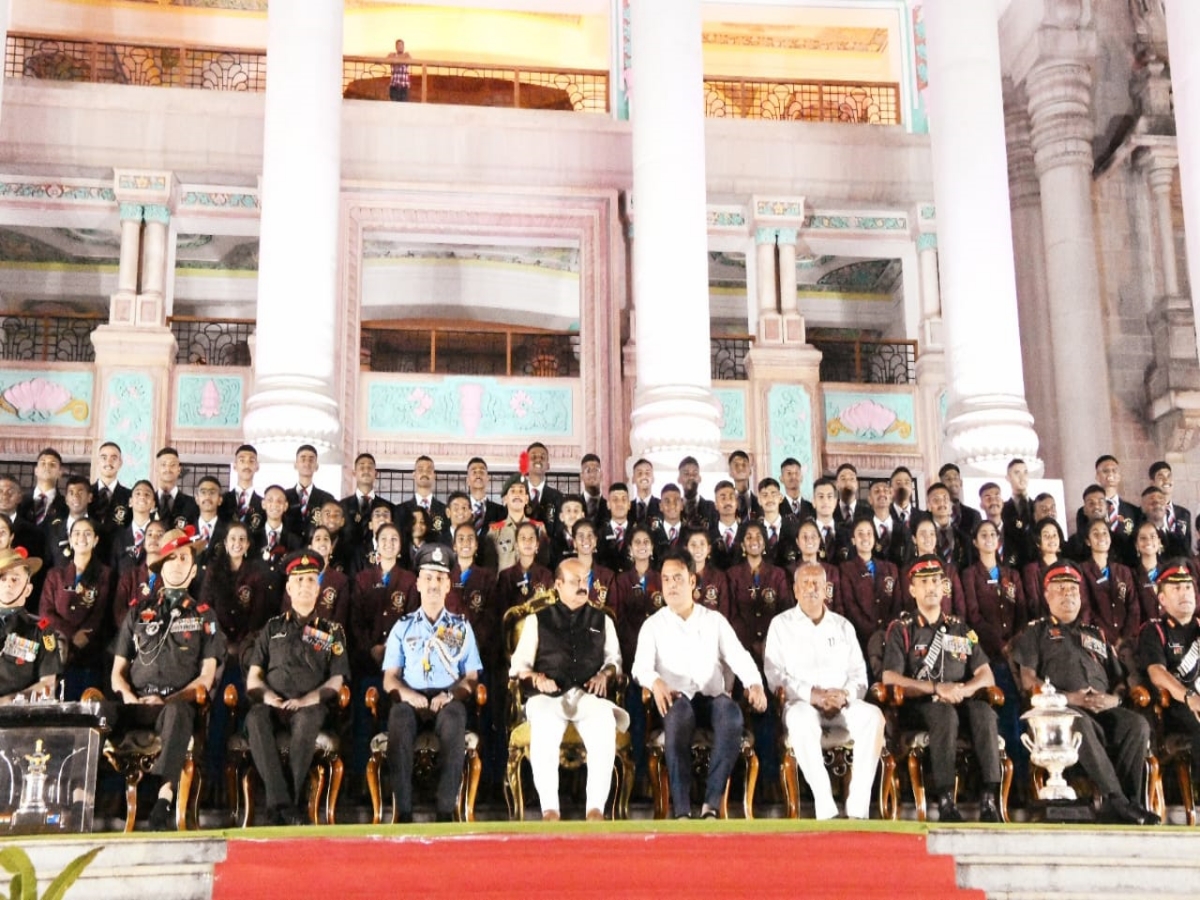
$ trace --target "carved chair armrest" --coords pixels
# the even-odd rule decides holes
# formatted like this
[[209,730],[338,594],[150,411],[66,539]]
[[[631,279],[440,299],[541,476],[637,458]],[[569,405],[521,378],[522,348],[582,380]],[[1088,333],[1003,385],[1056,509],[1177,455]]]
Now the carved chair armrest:
[[340,710],[344,710],[349,708],[352,697],[350,686],[344,683],[339,688],[336,707]]
[[786,703],[786,691],[785,687],[781,685],[773,692],[778,705],[781,710]]
[[478,709],[482,710],[486,706],[488,695],[488,690],[486,685],[482,682],[477,682],[472,693],[472,696]]
[[231,684],[227,685],[223,693],[223,701],[225,706],[232,710],[237,708],[239,701],[239,693],[236,685]]
[[186,688],[180,691],[175,695],[177,698],[193,704],[201,709],[205,709],[209,706],[210,693],[208,689],[201,685]]
[[104,694],[99,688],[89,687],[82,692],[81,701],[86,702],[103,702],[107,699]]
[[866,693],[865,699],[881,707],[893,705],[893,693],[891,686],[883,684],[882,682],[876,682],[869,687]]
[[364,704],[371,715],[373,720],[378,720],[380,716],[380,689],[375,686],[369,686],[364,695]]
[[995,707],[1002,707],[1006,698],[1002,689],[994,685],[981,688],[975,692],[972,699],[984,701]]

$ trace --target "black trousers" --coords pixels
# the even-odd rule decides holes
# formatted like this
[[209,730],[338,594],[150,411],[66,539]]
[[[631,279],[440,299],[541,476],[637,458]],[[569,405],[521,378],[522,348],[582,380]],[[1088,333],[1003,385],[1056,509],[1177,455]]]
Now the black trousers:
[[982,783],[993,785],[1001,783],[1001,770],[998,745],[998,722],[996,712],[987,702],[976,700],[965,700],[960,705],[927,700],[902,708],[910,724],[915,720],[929,732],[928,752],[931,770],[930,791],[935,796],[953,791],[956,777],[956,746],[960,727],[964,719],[971,736],[972,747],[979,763]]
[[[292,711],[278,709],[256,702],[246,715],[246,728],[253,761],[264,783],[268,808],[291,804],[301,805],[301,793],[314,755],[317,736],[328,718],[328,708],[322,703]],[[275,734],[280,728],[289,734],[288,757],[292,787],[290,791],[284,774],[282,760]]]
[[[392,786],[398,816],[411,815],[413,806],[412,774],[415,739],[420,728],[432,724],[440,745],[438,763],[439,773],[436,797],[436,812],[443,816],[452,814],[456,807],[463,774],[467,712],[465,705],[460,700],[451,700],[435,714],[426,709],[419,711],[405,702],[394,703],[388,716],[388,757],[392,780]],[[428,692],[431,697],[440,694],[441,690]]]
[[119,706],[118,720],[124,730],[150,728],[161,737],[162,749],[149,772],[161,777],[163,781],[177,786],[181,772],[195,729],[196,708],[192,703],[182,700],[174,700],[159,706],[134,705],[132,704]]
[[1126,798],[1141,803],[1144,799],[1144,765],[1150,734],[1149,724],[1143,716],[1133,710],[1117,707],[1098,713],[1093,713],[1071,706],[1082,716],[1075,720],[1075,726],[1083,736],[1079,751],[1079,764],[1103,795],[1122,793]]

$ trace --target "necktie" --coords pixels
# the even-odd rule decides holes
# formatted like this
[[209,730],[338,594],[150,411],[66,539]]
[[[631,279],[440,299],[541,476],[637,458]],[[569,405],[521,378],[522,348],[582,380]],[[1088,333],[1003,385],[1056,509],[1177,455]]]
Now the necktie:
[[879,538],[880,544],[887,545],[890,537],[890,532],[887,526],[885,525],[880,527]]
[[477,500],[473,502],[473,514],[475,530],[478,531],[481,527],[484,514],[484,503]]
[[734,531],[732,529],[725,531],[724,540],[726,549],[732,549],[734,541]]
[[300,508],[301,516],[306,517],[307,513],[309,494],[309,489],[305,487],[301,487],[300,492]]
[[842,510],[844,519],[848,521],[850,520],[851,514],[850,507],[847,505],[843,505]]
[[144,530],[134,525],[133,530],[134,543],[133,550],[135,555],[141,552],[144,541]]
[[777,537],[776,528],[774,525],[770,525],[768,531],[768,542],[773,545]]
[[676,526],[671,526],[669,530],[669,541],[673,544],[677,537],[678,530]]
[[1169,504],[1167,508],[1167,513],[1165,521],[1165,527],[1168,532],[1173,532],[1175,527],[1175,516],[1173,506],[1173,504]]
[[165,515],[169,515],[171,508],[171,493],[165,490],[160,492],[160,506]]
[[267,535],[268,541],[268,550],[272,550],[275,548],[278,538],[278,532],[275,530],[269,530]]
[[540,491],[536,487],[531,490],[531,505],[535,507],[539,504]]
[[43,524],[45,518],[49,507],[48,497],[43,493],[38,499],[36,508],[35,523],[39,525]]
[[625,530],[623,526],[615,526],[615,531],[614,538],[616,546],[619,548],[623,547],[623,539]]
[[907,511],[901,511],[899,514],[899,519],[902,524],[906,524],[907,522],[908,515]]
[[239,506],[238,511],[240,516],[244,517],[249,512],[249,500],[250,492],[245,490],[240,492],[239,499]]
[[791,500],[790,503],[791,509],[794,515],[799,515],[800,511],[800,502],[797,500]]
[[1116,525],[1118,508],[1116,501],[1111,498],[1106,498],[1107,510],[1107,520],[1110,526]]
[[100,496],[102,505],[107,506],[111,498],[111,492],[108,486],[102,485],[100,489]]
[[210,540],[212,533],[212,528],[210,523],[205,523],[201,522],[201,538],[204,540]]

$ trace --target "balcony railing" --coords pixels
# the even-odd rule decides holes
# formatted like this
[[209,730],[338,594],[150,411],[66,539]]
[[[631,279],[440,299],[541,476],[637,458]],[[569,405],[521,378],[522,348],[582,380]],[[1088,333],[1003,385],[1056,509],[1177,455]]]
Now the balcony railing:
[[94,362],[94,347],[90,339],[92,331],[108,317],[101,314],[87,314],[36,316],[23,313],[0,314],[0,359],[7,361],[32,362]]
[[219,319],[184,316],[169,317],[168,323],[177,341],[176,364],[249,367],[251,363],[249,340],[255,329],[255,319]]
[[711,378],[715,380],[730,381],[747,380],[745,365],[746,357],[753,344],[754,338],[750,335],[742,334],[740,335],[713,335],[710,339],[710,358]]
[[579,377],[579,336],[575,333],[542,331],[475,324],[468,330],[461,327],[406,322],[402,323],[365,323],[361,335],[361,366],[365,371],[473,375],[541,377]]
[[825,81],[780,81],[732,77],[708,76],[704,80],[705,116],[711,118],[740,118],[893,125],[901,125],[898,83],[884,83]]
[[[469,62],[414,61],[408,62],[410,85],[408,102],[576,111],[606,113],[609,108],[608,71],[603,70],[567,69],[540,67],[483,65]],[[392,65],[384,59],[352,56],[343,58],[343,96],[349,99],[388,100]]]
[[[262,93],[266,87],[267,61],[265,50],[89,40],[15,32],[8,34],[5,77]],[[601,113],[609,112],[609,73],[605,70],[480,64],[472,62],[409,60],[409,102],[577,111]],[[899,84],[831,81],[791,81],[713,76],[705,78],[705,116],[712,118],[744,118],[901,125]],[[392,64],[378,57],[347,56],[343,61],[342,92],[347,99],[387,100]]]
[[821,382],[840,382],[878,384],[913,384],[916,380],[917,341],[893,341],[841,338],[810,338],[811,344],[823,353],[819,373]]

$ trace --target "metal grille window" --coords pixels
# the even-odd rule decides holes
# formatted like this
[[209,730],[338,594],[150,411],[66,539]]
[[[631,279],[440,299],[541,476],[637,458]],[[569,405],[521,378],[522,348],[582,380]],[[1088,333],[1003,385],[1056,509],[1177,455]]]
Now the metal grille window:
[[861,83],[830,81],[782,82],[746,78],[706,77],[704,84],[706,117],[812,121],[858,124],[901,125],[899,109],[899,85],[892,83]]
[[710,343],[711,379],[715,380],[734,381],[747,379],[745,364],[746,357],[753,344],[753,338],[747,335],[712,336]]
[[250,319],[217,320],[191,317],[173,317],[167,321],[177,341],[176,363],[221,366],[247,367],[251,365],[249,339],[255,329],[255,321]]
[[0,321],[0,358],[9,361],[78,362],[93,362],[95,358],[94,347],[91,341],[91,332],[105,320],[100,316],[47,316],[5,315]]
[[541,377],[579,377],[579,337],[573,333],[533,332],[479,324],[471,331],[444,328],[400,327],[378,323],[365,323],[361,337],[361,361],[369,371],[415,373]]
[[821,382],[840,382],[882,384],[915,384],[915,364],[917,356],[917,345],[915,341],[887,341],[822,338],[812,337],[809,342],[821,352],[820,376]]

